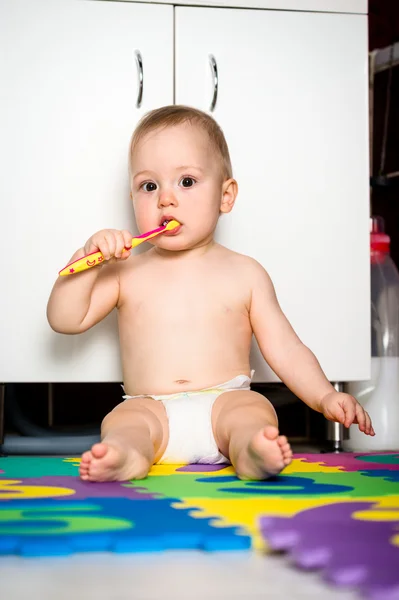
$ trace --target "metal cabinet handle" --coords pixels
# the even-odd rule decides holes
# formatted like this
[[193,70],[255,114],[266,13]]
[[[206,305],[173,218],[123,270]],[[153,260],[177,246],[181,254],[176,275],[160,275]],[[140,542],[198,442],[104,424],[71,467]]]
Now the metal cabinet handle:
[[215,57],[211,54],[209,56],[209,60],[211,71],[213,77],[214,87],[213,96],[210,107],[210,111],[213,112],[215,108],[217,100],[218,92],[218,72],[217,65]]
[[135,50],[135,55],[137,68],[138,78],[138,91],[136,103],[136,107],[139,108],[141,107],[143,94],[143,63],[141,54],[139,50]]

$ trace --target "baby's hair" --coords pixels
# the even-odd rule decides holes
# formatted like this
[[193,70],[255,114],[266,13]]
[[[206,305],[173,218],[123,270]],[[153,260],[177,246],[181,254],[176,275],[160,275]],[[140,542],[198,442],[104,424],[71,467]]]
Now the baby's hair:
[[144,136],[150,132],[160,128],[173,127],[187,122],[191,124],[196,125],[205,131],[208,135],[211,144],[221,160],[223,178],[228,179],[232,177],[232,169],[228,146],[223,131],[215,120],[203,111],[188,106],[180,105],[168,105],[148,112],[139,122],[132,136],[129,151],[129,171],[131,168],[133,151],[135,147]]

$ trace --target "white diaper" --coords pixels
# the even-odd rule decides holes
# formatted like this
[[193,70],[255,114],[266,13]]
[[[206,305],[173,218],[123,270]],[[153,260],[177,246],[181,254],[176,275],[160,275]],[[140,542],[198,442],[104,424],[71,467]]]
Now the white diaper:
[[[229,381],[209,389],[165,395],[147,395],[162,402],[165,407],[169,424],[169,439],[167,447],[163,455],[157,464],[188,464],[192,463],[209,464],[218,464],[229,463],[228,459],[219,452],[212,430],[211,414],[213,405],[218,396],[227,391],[250,390],[251,379],[254,373],[252,370],[251,377],[240,375]],[[123,395],[124,400],[138,398],[143,396],[135,396]]]

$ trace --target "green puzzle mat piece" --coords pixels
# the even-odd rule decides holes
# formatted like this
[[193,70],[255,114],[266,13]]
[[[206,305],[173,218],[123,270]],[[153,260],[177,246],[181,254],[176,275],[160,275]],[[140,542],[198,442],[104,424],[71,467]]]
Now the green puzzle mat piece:
[[259,497],[310,498],[321,496],[357,498],[398,494],[398,484],[381,478],[375,478],[356,472],[323,472],[311,473],[307,472],[287,475],[282,474],[270,480],[257,482],[242,481],[232,475],[208,476],[204,473],[187,473],[171,474],[166,477],[153,475],[144,480],[127,483],[125,487],[141,488],[150,493],[158,493],[168,497],[192,498],[233,499]]
[[0,477],[5,476],[10,479],[19,478],[35,478],[57,476],[78,476],[77,464],[79,459],[56,457],[18,456],[9,456],[3,460],[3,466],[6,467],[6,473],[0,472]]
[[384,465],[391,464],[398,464],[399,460],[399,454],[383,454],[379,455],[369,455],[371,456],[363,455],[354,458],[364,462],[375,463]]

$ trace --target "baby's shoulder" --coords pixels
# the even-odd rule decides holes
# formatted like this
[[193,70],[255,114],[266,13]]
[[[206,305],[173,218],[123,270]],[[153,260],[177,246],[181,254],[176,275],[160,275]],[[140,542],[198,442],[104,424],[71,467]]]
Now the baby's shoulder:
[[257,260],[250,256],[240,253],[231,250],[223,246],[220,246],[223,257],[227,262],[241,273],[251,275],[259,275],[260,272],[266,273],[264,268]]
[[231,267],[224,270],[225,274],[229,273],[230,277],[233,275],[236,287],[237,285],[243,290],[248,290],[252,293],[256,289],[263,289],[268,292],[273,288],[273,283],[267,271],[263,265],[251,256],[232,251],[224,247],[225,265]]

